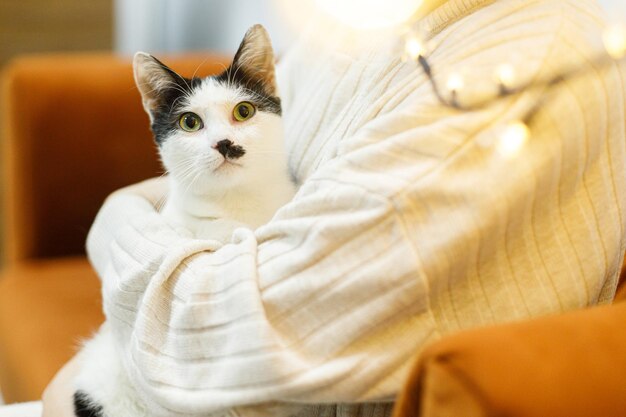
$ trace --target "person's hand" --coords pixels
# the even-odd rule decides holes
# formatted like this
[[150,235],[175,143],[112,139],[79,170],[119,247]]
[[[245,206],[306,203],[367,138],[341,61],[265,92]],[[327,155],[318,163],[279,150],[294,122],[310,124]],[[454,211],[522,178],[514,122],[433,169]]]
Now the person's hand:
[[65,364],[45,389],[42,397],[43,407],[42,417],[74,417],[73,394],[73,390],[72,380],[79,370],[79,362],[76,356]]

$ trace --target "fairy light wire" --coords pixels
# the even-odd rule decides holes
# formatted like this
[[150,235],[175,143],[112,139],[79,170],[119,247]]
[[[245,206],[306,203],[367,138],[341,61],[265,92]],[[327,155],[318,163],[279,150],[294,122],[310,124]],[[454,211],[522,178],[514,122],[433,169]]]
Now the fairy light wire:
[[552,89],[558,85],[587,73],[592,69],[596,70],[624,60],[623,58],[617,60],[606,54],[602,54],[588,62],[590,65],[583,67],[578,66],[570,68],[558,74],[552,76],[535,79],[513,87],[501,81],[498,86],[499,90],[498,94],[491,97],[480,100],[474,101],[470,104],[460,103],[458,99],[458,90],[452,90],[449,98],[444,96],[434,75],[433,67],[426,56],[420,54],[417,60],[418,63],[427,77],[434,93],[440,103],[445,106],[463,111],[474,111],[483,109],[503,98],[519,94],[528,90],[544,88],[548,90]]
[[459,111],[474,111],[481,110],[504,98],[516,95],[532,90],[542,90],[539,97],[520,119],[510,122],[504,129],[497,143],[497,151],[501,156],[510,157],[518,153],[529,139],[530,135],[530,126],[534,118],[545,105],[553,96],[554,90],[561,84],[590,72],[616,65],[623,64],[626,60],[626,26],[608,28],[603,35],[605,50],[598,54],[585,65],[572,66],[554,75],[539,77],[516,85],[515,66],[505,62],[496,68],[494,75],[498,90],[496,95],[475,101],[470,104],[461,102],[459,95],[464,86],[464,80],[460,74],[451,74],[446,82],[447,90],[445,94],[437,81],[433,65],[427,55],[427,49],[424,42],[413,34],[407,40],[405,44],[405,51],[409,59],[416,61],[429,81],[434,95],[443,106]]

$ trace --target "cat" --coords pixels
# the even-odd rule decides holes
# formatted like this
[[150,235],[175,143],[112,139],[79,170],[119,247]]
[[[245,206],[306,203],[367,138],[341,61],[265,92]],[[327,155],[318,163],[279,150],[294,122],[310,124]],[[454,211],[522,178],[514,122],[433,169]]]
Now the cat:
[[[143,106],[149,116],[152,130],[162,162],[168,173],[169,192],[161,213],[171,223],[184,228],[196,237],[228,242],[235,228],[243,226],[254,229],[270,220],[279,207],[290,201],[295,192],[295,186],[288,173],[287,158],[283,143],[282,108],[276,85],[273,50],[267,33],[261,25],[255,25],[247,31],[229,68],[217,76],[184,78],[149,54],[137,52],[133,62],[135,80],[142,97]],[[75,379],[74,409],[77,417],[142,417],[148,414],[125,373],[120,354],[116,350],[112,328],[105,322],[94,338],[86,342],[80,353],[81,370]]]

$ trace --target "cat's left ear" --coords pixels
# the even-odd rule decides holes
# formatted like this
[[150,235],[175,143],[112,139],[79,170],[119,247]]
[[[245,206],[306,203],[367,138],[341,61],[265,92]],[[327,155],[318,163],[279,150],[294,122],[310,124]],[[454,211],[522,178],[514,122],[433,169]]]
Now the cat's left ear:
[[248,29],[242,41],[231,65],[231,71],[235,74],[238,70],[243,70],[247,77],[251,78],[255,82],[259,82],[268,94],[273,96],[277,95],[277,88],[275,76],[275,59],[271,41],[267,32],[262,25],[258,24]]
[[178,74],[154,57],[149,54],[142,52],[137,52],[134,57],[133,64],[134,76],[137,87],[141,94],[144,108],[152,120],[155,114],[162,106],[166,104],[167,94],[170,90],[179,91],[188,88],[188,84],[183,77]]

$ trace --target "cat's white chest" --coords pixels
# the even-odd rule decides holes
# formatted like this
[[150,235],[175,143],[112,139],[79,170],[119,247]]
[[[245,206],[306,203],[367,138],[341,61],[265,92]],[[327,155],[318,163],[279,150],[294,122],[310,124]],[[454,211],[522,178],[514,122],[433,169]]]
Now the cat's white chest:
[[234,230],[241,227],[246,227],[247,225],[241,222],[226,218],[200,218],[191,216],[178,209],[172,204],[166,203],[161,212],[164,217],[174,226],[178,228],[182,227],[184,229],[195,238],[200,239],[216,240],[225,244],[230,242]]

